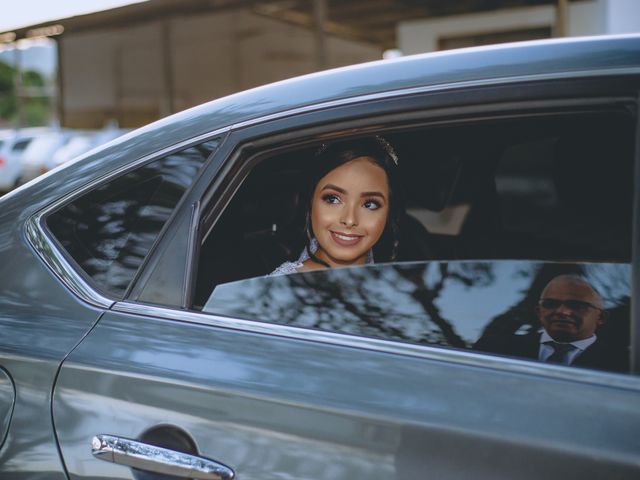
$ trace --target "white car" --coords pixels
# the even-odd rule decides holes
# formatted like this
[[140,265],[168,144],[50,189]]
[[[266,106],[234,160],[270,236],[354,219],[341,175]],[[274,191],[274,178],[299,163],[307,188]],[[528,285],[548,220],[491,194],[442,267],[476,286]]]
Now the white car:
[[29,181],[48,171],[47,163],[56,151],[67,143],[72,137],[72,130],[51,130],[32,141],[23,153],[22,160],[22,171],[20,179],[21,184]]
[[22,173],[21,162],[21,157],[29,145],[37,136],[43,134],[48,130],[43,128],[29,128],[25,129],[5,130],[0,132],[0,192],[6,192],[12,190],[19,182]]
[[46,170],[50,170],[88,151],[120,136],[129,130],[114,128],[108,128],[101,130],[79,130],[72,133],[72,137],[52,155],[45,159],[44,165]]

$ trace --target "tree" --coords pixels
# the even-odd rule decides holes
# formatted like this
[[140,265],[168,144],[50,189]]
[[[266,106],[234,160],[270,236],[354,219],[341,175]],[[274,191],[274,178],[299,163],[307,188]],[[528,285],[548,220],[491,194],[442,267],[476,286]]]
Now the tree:
[[8,120],[14,117],[17,109],[16,106],[16,102],[14,82],[15,78],[15,69],[7,63],[0,61],[0,119]]
[[17,72],[15,68],[5,62],[0,61],[0,120],[16,124],[21,122],[26,126],[35,126],[47,124],[51,116],[51,101],[45,90],[46,80],[39,72],[32,70],[26,70],[22,72],[22,81],[23,91],[28,94],[23,98],[22,109],[22,118],[19,118],[17,91],[15,83]]

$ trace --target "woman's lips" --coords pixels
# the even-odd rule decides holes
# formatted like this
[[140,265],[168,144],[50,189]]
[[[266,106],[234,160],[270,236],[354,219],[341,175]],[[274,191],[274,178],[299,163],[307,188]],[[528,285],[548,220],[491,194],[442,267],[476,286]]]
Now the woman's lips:
[[362,239],[362,235],[345,234],[331,231],[331,236],[334,241],[338,244],[342,246],[354,246]]

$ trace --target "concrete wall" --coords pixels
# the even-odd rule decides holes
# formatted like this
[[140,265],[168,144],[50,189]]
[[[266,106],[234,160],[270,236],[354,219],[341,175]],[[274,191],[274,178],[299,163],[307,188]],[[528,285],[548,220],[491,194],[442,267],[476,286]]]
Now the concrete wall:
[[[99,127],[114,118],[122,127],[134,127],[147,123],[167,114],[234,92],[316,70],[314,59],[314,35],[312,31],[255,15],[246,10],[219,14],[184,17],[109,30],[78,34],[65,34],[60,44],[63,100],[63,125],[82,127]],[[327,41],[328,63],[330,67],[362,62],[381,58],[382,52],[375,46],[329,37]]]
[[640,1],[636,0],[599,0],[603,5],[605,18],[606,32],[615,34],[632,33],[640,32]]
[[[398,46],[403,54],[411,54],[438,50],[438,42],[441,37],[459,36],[547,27],[553,29],[556,19],[555,5],[505,9],[491,12],[404,22],[398,23]],[[587,0],[569,3],[567,27],[569,36],[579,36],[617,33],[640,32],[640,0]]]

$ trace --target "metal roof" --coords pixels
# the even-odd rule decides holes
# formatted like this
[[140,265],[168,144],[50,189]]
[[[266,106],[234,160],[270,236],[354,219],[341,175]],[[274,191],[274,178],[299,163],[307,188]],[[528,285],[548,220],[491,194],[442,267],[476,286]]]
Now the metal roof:
[[[328,33],[377,45],[382,49],[396,47],[396,24],[401,21],[452,15],[484,12],[508,8],[558,4],[556,0],[355,0],[324,0],[326,7],[324,30]],[[233,9],[248,9],[257,14],[310,28],[315,27],[314,0],[150,0],[144,2],[89,14],[60,19],[14,30],[18,38],[27,36],[28,31],[56,23],[63,24],[66,33],[70,33],[103,28],[111,28],[179,16],[217,12]]]

